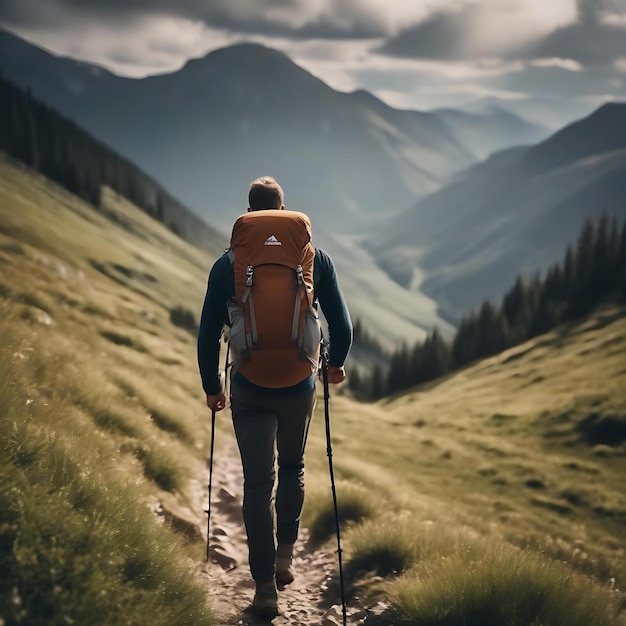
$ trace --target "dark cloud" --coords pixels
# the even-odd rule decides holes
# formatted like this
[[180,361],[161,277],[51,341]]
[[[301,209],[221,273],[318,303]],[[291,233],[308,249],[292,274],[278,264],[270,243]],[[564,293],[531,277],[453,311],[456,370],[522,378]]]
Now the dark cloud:
[[524,50],[522,56],[531,59],[558,57],[566,59],[572,59],[587,67],[600,66],[608,66],[614,63],[617,59],[626,58],[626,29],[594,21],[589,21],[558,29],[543,39]]
[[599,24],[607,15],[616,14],[626,14],[626,4],[625,0],[576,0],[578,19],[581,24]]
[[439,60],[460,60],[466,58],[468,53],[467,38],[467,20],[471,17],[474,10],[473,6],[466,6],[463,10],[451,13],[445,12],[434,14],[419,24],[402,31],[396,36],[388,40],[378,51],[393,56],[407,58]]
[[50,0],[46,2],[43,0],[0,0],[0,23],[16,26],[43,26],[58,25],[62,11],[62,7],[54,0]]
[[[315,38],[328,39],[361,39],[384,35],[383,27],[373,14],[362,7],[357,0],[343,0],[335,5],[326,13],[317,14],[306,7],[310,0],[117,0],[0,0],[0,21],[18,26],[26,26],[45,23],[54,24],[54,13],[49,9],[54,5],[60,22],[69,11],[75,15],[126,19],[130,16],[155,15],[167,15],[201,21],[210,27],[230,31],[234,33],[289,37],[297,39]],[[308,21],[301,23],[299,17],[301,12],[312,15]],[[275,13],[277,9],[281,10],[281,18]]]
[[[618,59],[626,57],[626,29],[611,23],[611,17],[626,17],[626,8],[624,0],[577,0],[578,20],[573,24],[559,28],[524,46],[517,47],[502,54],[509,59],[561,58],[574,60],[585,66],[610,66]],[[468,38],[472,20],[480,18],[480,5],[467,5],[461,11],[436,13],[416,26],[408,28],[386,42],[378,51],[391,56],[419,59],[464,60],[485,56],[485,51],[477,48],[474,41],[471,45]]]
[[578,18],[577,23],[556,30],[523,51],[523,58],[559,58],[572,59],[587,67],[609,66],[618,59],[626,57],[626,29],[606,22],[610,16],[626,16],[626,10],[622,0],[577,0]]

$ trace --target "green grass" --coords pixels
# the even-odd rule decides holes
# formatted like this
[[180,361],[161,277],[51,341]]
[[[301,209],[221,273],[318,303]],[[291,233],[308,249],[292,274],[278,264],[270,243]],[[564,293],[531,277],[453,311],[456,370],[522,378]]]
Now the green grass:
[[446,532],[442,527],[431,520],[419,521],[406,512],[401,514],[385,515],[357,527],[349,534],[348,571],[351,575],[356,576],[371,572],[384,577],[401,574],[418,562],[446,557],[464,548],[468,543],[468,538],[457,532]]
[[[339,478],[338,499],[341,506],[345,481],[363,485],[368,498],[375,502],[375,514],[364,523],[351,525],[344,534],[346,571],[352,592],[362,597],[390,599],[394,609],[412,624],[626,624],[625,507],[626,447],[618,435],[609,438],[611,445],[589,441],[589,424],[618,429],[626,399],[626,373],[624,357],[626,318],[623,310],[609,306],[587,321],[566,327],[417,390],[371,405],[359,405],[336,394],[331,403],[335,469]],[[317,490],[326,471],[325,442],[320,405],[312,427],[306,465]],[[550,599],[536,615],[525,614],[522,605],[532,603],[533,593]],[[464,545],[485,557],[466,559]],[[306,504],[312,517],[321,501]],[[541,584],[538,591],[531,583],[535,577]],[[557,608],[550,614],[548,603]]]
[[[175,304],[200,301],[212,257],[190,247],[128,204],[112,202],[110,209],[127,216],[134,225],[132,236],[63,190],[0,159],[0,217],[4,226],[0,241],[0,467],[0,624],[53,624],[213,624],[205,582],[199,578],[203,546],[177,534],[154,513],[161,501],[193,508],[201,521],[202,511],[188,493],[190,482],[203,472],[209,442],[206,413],[197,374],[193,342],[179,339],[180,330],[169,322],[169,310]],[[94,270],[92,259],[132,268],[125,287]],[[117,380],[132,381],[132,399]],[[145,281],[147,275],[159,275],[159,281]]]
[[[52,184],[0,159],[0,453],[0,619],[7,624],[210,624],[205,591],[196,578],[202,563],[202,547],[175,534],[154,515],[155,503],[178,502],[203,516],[188,490],[191,481],[205,472],[211,424],[198,378],[194,336],[170,321],[170,312],[178,306],[198,316],[212,256],[190,247],[127,203],[106,195],[107,212],[99,213]],[[613,616],[613,607],[626,607],[625,516],[626,445],[619,441],[626,401],[626,318],[623,311],[610,306],[583,323],[571,325],[409,393],[371,405],[360,405],[332,389],[331,411],[334,461],[350,592],[390,602],[394,623],[452,625],[623,625],[626,612]],[[304,521],[315,538],[333,550],[334,522],[320,397],[307,448],[307,496]],[[218,420],[219,441],[227,442],[233,433],[229,419]]]
[[210,612],[205,603],[205,591],[196,579],[196,575],[180,557],[188,551],[182,542],[157,523],[145,503],[146,495],[137,490],[133,476],[123,477],[114,462],[112,440],[96,436],[59,389],[49,398],[34,399],[34,391],[22,382],[29,379],[28,360],[20,358],[21,350],[11,340],[4,327],[0,333],[4,346],[0,359],[0,445],[3,461],[0,482],[0,555],[3,565],[0,576],[0,615],[6,624],[27,623],[34,626],[55,623],[101,624],[144,624],[146,614],[151,616],[151,623],[164,624],[212,624]]
[[613,603],[610,590],[593,587],[588,580],[573,574],[567,568],[529,553],[515,550],[494,542],[480,547],[469,546],[447,557],[421,563],[394,585],[391,595],[398,624],[409,624],[413,626],[540,626],[609,626],[616,623],[614,611],[610,608]]
[[[363,521],[375,515],[377,504],[376,500],[368,496],[367,490],[362,486],[345,482],[340,482],[336,487],[341,493],[341,497],[338,501],[338,514],[340,526],[344,528],[350,524]],[[306,518],[311,538],[316,543],[321,543],[335,535],[336,531],[335,513],[332,495],[329,491],[323,495],[319,493],[311,496]]]
[[[348,551],[345,571],[352,593],[364,594],[362,582],[377,581],[372,576],[385,577],[388,583],[382,588],[392,603],[393,623],[415,626],[526,626],[531,625],[554,626],[609,626],[620,623],[617,614],[619,595],[612,589],[613,585],[598,585],[591,579],[575,573],[565,564],[553,561],[532,550],[515,548],[497,535],[482,536],[468,528],[447,527],[444,521],[420,520],[405,514],[385,515],[352,529],[347,535]],[[369,584],[379,593],[382,587]]]

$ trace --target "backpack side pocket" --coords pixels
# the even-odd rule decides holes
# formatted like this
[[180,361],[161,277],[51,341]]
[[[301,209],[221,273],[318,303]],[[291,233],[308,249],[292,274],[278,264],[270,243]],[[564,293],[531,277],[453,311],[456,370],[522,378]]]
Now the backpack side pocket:
[[308,307],[304,316],[304,325],[302,343],[302,352],[304,357],[309,361],[316,372],[319,362],[319,356],[321,336],[321,328],[318,313],[313,307]]
[[244,311],[240,308],[235,298],[230,298],[227,303],[228,316],[231,328],[229,342],[232,359],[228,366],[232,367],[231,372],[235,373],[243,362],[249,359],[249,351],[246,342],[245,317]]

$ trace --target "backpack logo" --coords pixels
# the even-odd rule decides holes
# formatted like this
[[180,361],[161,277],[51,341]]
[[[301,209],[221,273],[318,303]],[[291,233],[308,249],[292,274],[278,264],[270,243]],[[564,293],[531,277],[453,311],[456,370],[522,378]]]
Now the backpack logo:
[[282,246],[282,244],[274,235],[269,236],[264,243],[265,246]]

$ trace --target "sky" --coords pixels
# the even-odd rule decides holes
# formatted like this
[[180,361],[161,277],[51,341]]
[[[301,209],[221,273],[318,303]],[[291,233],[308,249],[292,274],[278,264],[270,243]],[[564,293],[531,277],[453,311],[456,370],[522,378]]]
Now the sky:
[[494,98],[554,127],[565,118],[592,109],[609,100],[626,100],[626,0],[0,0],[0,26],[56,53],[102,65],[120,75],[138,77],[178,70],[190,58],[202,57],[209,51],[243,41],[255,41],[286,52],[294,61],[338,90],[367,89],[394,107],[425,110],[440,107],[475,107]]

